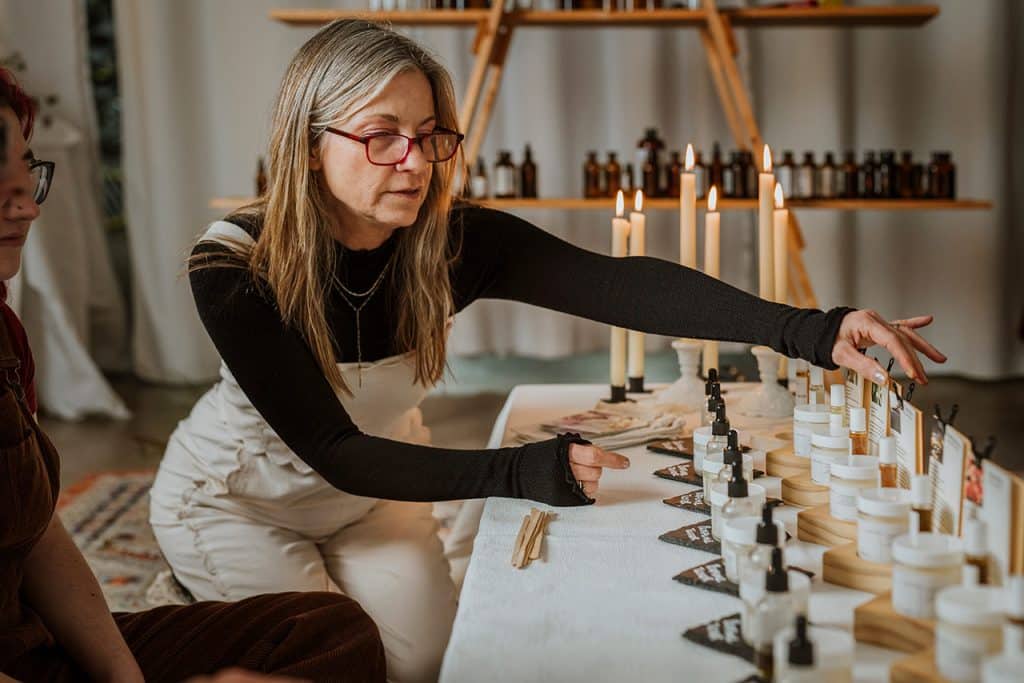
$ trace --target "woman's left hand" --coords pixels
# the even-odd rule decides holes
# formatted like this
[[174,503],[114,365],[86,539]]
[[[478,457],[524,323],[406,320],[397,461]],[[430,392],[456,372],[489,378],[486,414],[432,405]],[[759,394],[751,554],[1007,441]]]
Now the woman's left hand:
[[933,316],[921,316],[888,322],[873,310],[860,310],[847,314],[843,319],[832,352],[832,360],[838,365],[852,369],[865,378],[882,385],[888,380],[887,374],[878,362],[859,351],[877,344],[886,348],[910,379],[919,384],[927,384],[928,379],[917,353],[922,353],[936,363],[945,363],[946,357],[920,335],[917,330],[931,324]]

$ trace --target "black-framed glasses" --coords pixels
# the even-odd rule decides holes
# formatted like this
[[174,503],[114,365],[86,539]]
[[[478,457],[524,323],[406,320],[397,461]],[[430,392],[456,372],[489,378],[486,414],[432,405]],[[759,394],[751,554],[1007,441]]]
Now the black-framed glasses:
[[429,162],[438,163],[450,160],[456,153],[461,142],[464,138],[463,134],[443,128],[436,128],[432,132],[412,137],[394,133],[380,133],[364,136],[358,136],[328,126],[324,130],[365,145],[367,160],[372,164],[382,166],[390,166],[402,163],[406,160],[413,144],[418,144]]
[[33,200],[37,205],[41,205],[44,201],[49,193],[55,168],[55,162],[48,161],[32,160],[29,165],[29,171],[34,181]]

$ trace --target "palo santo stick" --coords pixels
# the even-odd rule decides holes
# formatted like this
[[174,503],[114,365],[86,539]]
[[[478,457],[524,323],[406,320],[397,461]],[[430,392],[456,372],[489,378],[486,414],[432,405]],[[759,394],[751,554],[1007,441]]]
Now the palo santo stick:
[[546,528],[550,518],[550,514],[546,512],[542,512],[540,522],[538,526],[538,530],[531,547],[529,555],[529,560],[534,560],[539,559]]
[[525,515],[516,539],[513,552],[511,564],[516,567],[516,559],[525,540],[526,532],[530,519],[530,515]]
[[517,550],[513,564],[518,568],[524,567],[526,563],[529,547],[540,520],[540,511],[535,508],[531,510],[524,540]]

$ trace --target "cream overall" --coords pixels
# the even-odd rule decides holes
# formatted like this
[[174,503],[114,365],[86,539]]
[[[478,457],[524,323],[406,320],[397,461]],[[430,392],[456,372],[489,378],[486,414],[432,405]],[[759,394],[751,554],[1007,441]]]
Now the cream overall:
[[[378,625],[386,650],[390,681],[436,681],[455,614],[455,592],[430,504],[387,501],[347,494],[330,485],[287,447],[249,401],[223,362],[218,383],[205,394],[172,434],[151,493],[151,521],[158,543],[177,577],[199,600],[236,600],[257,594],[290,591],[339,591],[357,600]],[[418,407],[429,389],[414,382],[414,359],[410,353],[367,364],[338,364],[353,395],[338,394],[339,401],[364,434],[423,444],[430,440]],[[246,233],[230,223],[218,222],[203,238],[252,242]]]

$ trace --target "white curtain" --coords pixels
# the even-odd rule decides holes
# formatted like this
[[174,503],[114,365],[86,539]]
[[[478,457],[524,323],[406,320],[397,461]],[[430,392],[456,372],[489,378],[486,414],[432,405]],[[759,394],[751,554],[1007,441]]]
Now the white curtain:
[[[919,159],[937,148],[951,150],[958,165],[960,195],[994,199],[997,209],[989,212],[800,212],[809,248],[805,255],[822,305],[872,306],[891,317],[931,311],[938,319],[930,337],[951,356],[945,370],[985,377],[1024,372],[1024,353],[1013,337],[1022,302],[1006,251],[1020,248],[1020,202],[1010,185],[1008,146],[1021,143],[1013,127],[1007,90],[1021,75],[1012,68],[1014,40],[1022,37],[1019,8],[1012,2],[964,3],[945,0],[939,18],[920,29],[738,31],[742,68],[752,84],[763,135],[776,149],[815,150],[910,148]],[[271,103],[289,58],[314,29],[292,28],[266,18],[270,8],[354,6],[358,4],[301,0],[185,0],[173,3],[116,0],[125,142],[126,197],[135,273],[135,368],[146,378],[176,381],[212,378],[217,359],[196,317],[181,264],[194,236],[219,213],[207,208],[210,197],[251,194],[256,160],[265,143]],[[520,160],[523,142],[531,142],[539,169],[542,196],[579,196],[584,152],[615,150],[629,160],[645,126],[656,125],[672,149],[692,140],[708,154],[713,139],[732,147],[695,30],[523,29],[515,34],[501,94],[482,154],[492,164],[498,149],[511,149]],[[479,302],[459,316],[451,342],[453,353],[493,352],[556,356],[602,347],[608,340],[604,326],[506,302]],[[748,289],[753,285],[753,216],[729,213],[723,222],[723,278]],[[608,250],[609,214],[548,211],[524,215],[541,226],[589,249]],[[433,49],[450,68],[461,93],[470,73],[471,30],[410,28],[409,33]],[[676,216],[660,211],[649,218],[648,252],[666,258],[677,256]]]
[[29,93],[41,99],[55,93],[60,98],[56,106],[46,106],[38,120],[31,145],[37,158],[56,162],[55,181],[39,219],[33,224],[25,251],[21,273],[11,284],[11,303],[21,315],[35,354],[37,391],[41,407],[50,413],[71,420],[94,414],[123,418],[129,416],[125,406],[106,381],[100,369],[128,370],[124,306],[115,279],[103,232],[96,124],[88,71],[84,3],[55,0],[40,0],[32,3],[0,2],[0,42],[3,52],[20,51],[28,69],[18,76]]

